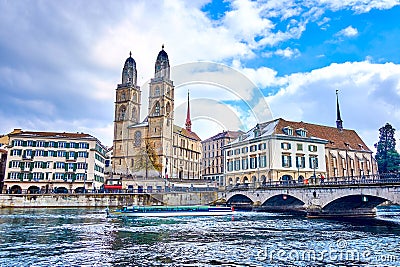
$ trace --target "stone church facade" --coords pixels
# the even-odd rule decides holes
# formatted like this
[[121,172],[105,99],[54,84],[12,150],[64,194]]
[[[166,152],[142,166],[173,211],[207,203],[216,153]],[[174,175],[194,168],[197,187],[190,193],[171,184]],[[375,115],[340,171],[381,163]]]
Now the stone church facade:
[[154,76],[149,83],[148,114],[144,120],[140,122],[141,89],[137,84],[137,74],[136,63],[131,55],[126,59],[122,73],[122,83],[118,85],[116,90],[113,151],[113,173],[140,178],[159,178],[200,179],[200,165],[201,141],[197,134],[191,131],[190,113],[188,104],[188,115],[185,128],[174,125],[174,85],[170,77],[170,67],[168,55],[164,50],[164,45],[156,58]]

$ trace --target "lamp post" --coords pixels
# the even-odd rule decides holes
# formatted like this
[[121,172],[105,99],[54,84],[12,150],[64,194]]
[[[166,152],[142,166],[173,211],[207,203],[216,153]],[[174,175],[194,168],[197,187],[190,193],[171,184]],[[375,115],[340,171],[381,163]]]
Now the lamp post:
[[297,181],[298,180],[299,181],[300,174],[299,176],[300,165],[298,161],[295,163],[297,163],[298,175]]
[[85,167],[84,182],[83,193],[86,193],[86,182],[87,170],[87,166],[86,159],[87,155],[85,155]]
[[314,181],[316,181],[316,157],[313,158],[313,162],[314,176]]

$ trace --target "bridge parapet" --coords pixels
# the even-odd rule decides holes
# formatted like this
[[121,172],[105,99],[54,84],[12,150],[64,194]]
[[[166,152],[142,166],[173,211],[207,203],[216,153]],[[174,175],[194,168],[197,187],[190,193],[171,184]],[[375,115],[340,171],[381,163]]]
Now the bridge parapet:
[[289,183],[270,184],[259,187],[238,186],[227,191],[225,197],[230,204],[235,205],[235,201],[237,200],[262,210],[301,210],[305,212],[310,216],[330,217],[333,216],[371,216],[375,214],[374,208],[386,201],[393,203],[400,204],[400,177],[396,174],[383,176],[355,177],[340,177],[343,179],[331,179],[318,183],[289,184]]

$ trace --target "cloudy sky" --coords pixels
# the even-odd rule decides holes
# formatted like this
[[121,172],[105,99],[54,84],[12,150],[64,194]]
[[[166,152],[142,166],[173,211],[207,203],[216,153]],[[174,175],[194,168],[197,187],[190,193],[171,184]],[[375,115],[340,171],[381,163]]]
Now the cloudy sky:
[[[378,138],[378,129],[389,121],[400,133],[400,2],[396,0],[309,0],[305,1],[283,0],[251,1],[247,0],[217,1],[140,0],[118,1],[100,0],[96,1],[52,0],[35,1],[23,0],[16,1],[0,0],[0,100],[0,134],[6,134],[16,127],[28,130],[86,132],[96,136],[106,145],[112,145],[115,89],[120,82],[123,65],[131,50],[138,68],[138,82],[143,92],[143,118],[147,107],[147,82],[154,74],[155,59],[163,43],[169,57],[176,89],[176,124],[184,126],[187,92],[191,95],[193,129],[204,139],[223,129],[252,128],[256,122],[280,117],[291,120],[335,126],[336,114],[335,90],[338,89],[344,127],[356,130],[372,149]],[[201,77],[191,70],[208,66]]]

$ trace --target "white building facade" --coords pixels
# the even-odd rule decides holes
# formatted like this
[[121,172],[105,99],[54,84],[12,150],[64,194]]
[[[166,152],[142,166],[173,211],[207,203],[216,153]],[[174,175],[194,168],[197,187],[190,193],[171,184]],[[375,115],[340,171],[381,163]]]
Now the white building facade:
[[104,176],[105,162],[107,149],[101,144],[99,140],[88,134],[80,133],[33,132],[29,131],[14,130],[9,136],[8,156],[3,191],[11,193],[49,193],[57,190],[60,192],[83,192],[83,189],[90,190],[95,190],[100,188],[104,182]]
[[291,184],[308,182],[309,178],[317,177],[326,174],[325,153],[325,145],[328,141],[317,137],[309,136],[306,129],[302,128],[294,128],[289,124],[283,127],[280,127],[284,121],[281,118],[276,120],[259,124],[226,146],[225,147],[226,168],[225,181],[227,186],[250,185],[256,187],[269,184],[274,184],[291,183]]

